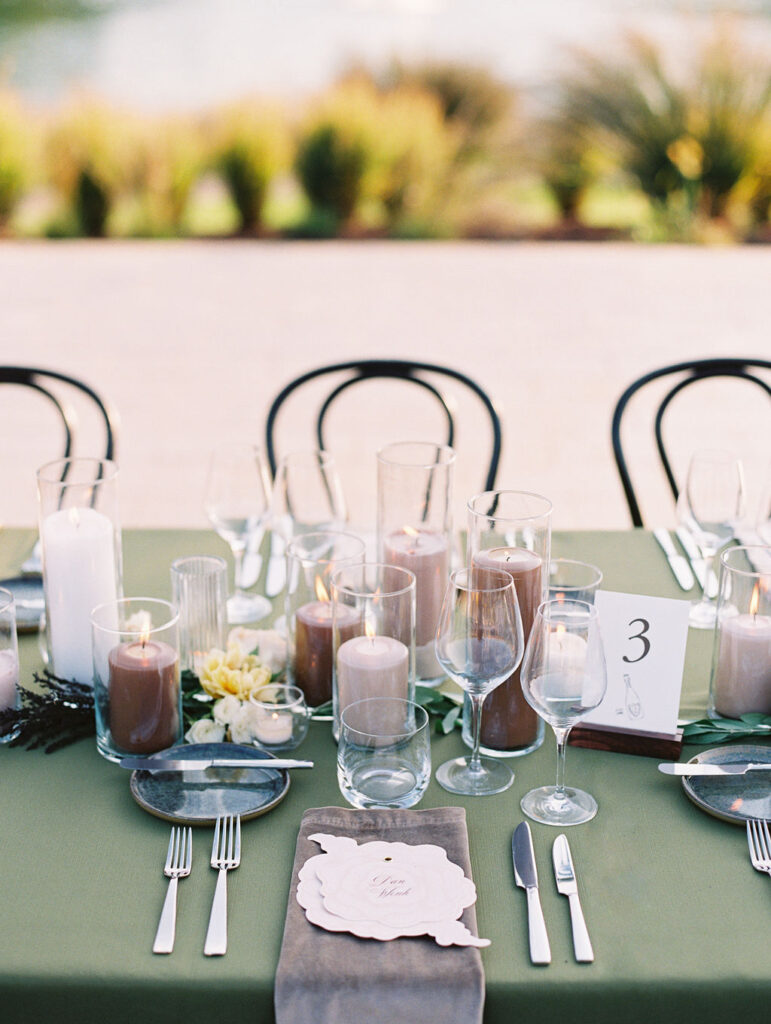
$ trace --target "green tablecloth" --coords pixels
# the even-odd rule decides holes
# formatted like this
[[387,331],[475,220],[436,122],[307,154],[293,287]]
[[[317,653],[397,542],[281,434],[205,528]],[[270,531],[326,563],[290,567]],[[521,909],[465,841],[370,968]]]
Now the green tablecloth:
[[[272,1022],[272,994],[296,835],[305,808],[343,803],[337,788],[330,726],[316,722],[300,752],[318,763],[313,772],[295,772],[287,799],[269,815],[244,825],[242,866],[230,875],[230,944],[225,958],[205,958],[201,952],[216,875],[208,866],[211,831],[195,831],[193,874],[180,884],[176,949],[170,957],[153,956],[151,947],[166,887],[162,871],[169,826],[143,812],[131,799],[126,772],[102,759],[88,740],[52,755],[0,748],[0,1022],[75,1021],[108,1024]],[[596,956],[594,965],[577,965],[573,960],[567,901],[555,892],[549,855],[556,830],[534,824],[534,842],[554,962],[544,969],[529,963],[525,897],[514,885],[510,860],[510,832],[522,818],[518,800],[529,788],[552,780],[556,758],[551,734],[541,750],[515,763],[516,781],[508,793],[477,800],[452,797],[432,782],[421,806],[464,805],[467,812],[480,934],[493,939],[483,955],[487,987],[485,1022],[535,1021],[610,1024],[659,1021],[722,1024],[729,1020],[763,1020],[771,993],[771,895],[769,879],[750,869],[744,830],[709,817],[687,802],[679,783],[660,774],[653,759],[572,748],[568,752],[568,779],[594,793],[601,808],[595,821],[569,831]],[[584,558],[602,566],[606,588],[682,597],[650,535],[637,532],[556,534],[553,553]],[[125,593],[169,595],[168,567],[174,556],[223,550],[210,532],[131,531],[124,533]],[[703,713],[708,682],[710,636],[692,631],[689,641],[683,710]],[[0,570],[4,576],[17,564],[31,535],[0,533]],[[433,740],[434,766],[462,751],[458,734]],[[38,660],[35,637],[22,643],[23,666],[28,677]],[[428,1005],[423,1020],[434,1020]]]

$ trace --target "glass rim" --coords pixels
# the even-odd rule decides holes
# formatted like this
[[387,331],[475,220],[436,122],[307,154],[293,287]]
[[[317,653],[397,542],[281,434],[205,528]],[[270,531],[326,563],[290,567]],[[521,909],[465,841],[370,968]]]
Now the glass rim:
[[[397,597],[416,590],[416,576],[412,571],[390,563],[378,562],[363,562],[353,566],[342,566],[333,572],[330,579],[331,594],[342,593],[352,596],[366,599],[376,597],[380,599]],[[402,574],[408,578],[405,585],[396,589],[365,590],[357,586],[349,586],[338,582],[338,578],[344,573],[353,571],[362,568],[366,570],[371,568],[379,570],[388,569]]]
[[[563,590],[579,590],[594,585],[595,579],[598,586],[602,582],[604,575],[601,569],[596,565],[576,559],[564,558],[550,558],[547,579],[549,587],[553,587]],[[551,567],[554,565],[579,566],[591,570],[593,578],[589,583],[580,584],[574,583],[560,584],[562,583],[552,583],[551,576]]]
[[729,559],[732,555],[740,552],[761,551],[771,556],[771,545],[753,544],[751,545],[737,545],[727,548],[720,556],[720,563],[722,567],[734,574],[755,578],[760,578],[771,575],[770,570],[754,569],[748,569],[736,567],[729,564]]
[[[550,499],[536,492],[511,489],[494,489],[487,491],[479,492],[471,497],[466,504],[467,511],[473,516],[490,520],[504,522],[528,522],[550,516],[553,509],[553,504]],[[504,495],[516,495],[522,497],[531,498],[543,503],[545,507],[539,512],[514,516],[480,511],[473,506],[475,502],[483,498]]]
[[15,599],[13,593],[6,588],[0,586],[0,614],[12,609],[15,615]]
[[565,601],[558,598],[550,598],[540,603],[537,610],[537,614],[546,621],[554,621],[551,616],[544,613],[548,611],[552,610],[568,611],[571,606],[576,610],[586,615],[588,619],[596,621],[599,617],[599,612],[595,605],[588,602],[569,598]]
[[[437,466],[452,466],[456,460],[455,450],[449,444],[420,440],[405,440],[407,441],[392,442],[380,448],[376,453],[376,457],[379,463],[389,466],[398,466],[408,469],[431,469]],[[434,458],[429,461],[404,462],[388,457],[387,453],[400,448],[429,448],[438,454],[441,454],[442,458]]]
[[170,567],[171,572],[181,576],[186,574],[182,567],[189,563],[197,563],[201,565],[208,563],[212,565],[211,571],[206,573],[201,572],[189,573],[189,575],[213,575],[215,566],[219,572],[223,569],[227,570],[227,563],[225,559],[220,556],[212,555],[191,555],[189,556],[183,556],[173,561]]
[[[343,729],[371,739],[381,739],[386,736],[396,739],[405,739],[416,736],[420,732],[427,727],[429,720],[428,712],[424,707],[416,702],[406,698],[388,697],[370,697],[351,702],[340,712],[341,739]],[[379,732],[370,732],[364,729],[360,729],[348,723],[345,719],[346,713],[351,709],[367,704],[384,704],[384,703],[410,706],[417,717],[418,712],[422,713],[423,721],[410,730],[400,730],[390,729]]]
[[336,557],[325,557],[319,558],[313,557],[310,553],[306,554],[298,552],[295,548],[309,538],[341,538],[354,541],[360,548],[360,554],[364,556],[366,549],[366,542],[356,534],[348,531],[336,530],[317,530],[296,535],[287,543],[286,552],[287,557],[291,556],[303,563],[318,565],[329,565],[339,562],[357,559],[357,554],[340,555]]
[[[103,633],[120,637],[124,636],[149,637],[164,631],[178,624],[179,618],[179,609],[174,603],[164,599],[140,596],[140,597],[119,598],[96,605],[89,614],[92,627],[98,629]],[[152,626],[148,628],[125,628],[103,625],[100,621],[96,621],[98,614],[109,608],[120,610],[131,604],[140,602],[145,605],[164,606],[170,613],[170,617],[161,624]]]
[[[470,567],[464,566],[452,570],[449,577],[448,587],[453,586],[467,593],[475,591],[480,592],[498,593],[513,589],[516,595],[516,590],[513,577],[508,573],[500,569],[477,566]],[[458,580],[462,576],[468,576],[473,573],[479,573],[485,583],[489,577],[496,577],[500,584],[495,586],[495,579],[490,579],[490,585],[471,585],[470,580],[466,586]]]
[[[91,487],[115,480],[119,472],[118,463],[111,459],[92,457],[69,456],[49,461],[40,466],[36,472],[36,477],[38,481],[49,485],[61,487]],[[103,466],[107,471],[104,475],[91,480],[70,480],[67,476],[63,480],[60,475],[54,476],[48,474],[55,466],[63,470],[66,466],[81,465]]]
[[336,458],[327,449],[315,448],[307,449],[294,449],[285,453],[278,458],[277,463],[276,475],[278,475],[280,469],[291,461],[298,460],[306,461],[312,459],[325,465],[334,464]]
[[[299,706],[306,706],[305,697],[301,688],[293,684],[275,683],[267,683],[259,688],[256,692],[249,693],[249,702],[254,705],[268,710],[278,708],[293,709]],[[293,694],[291,701],[283,704],[279,704],[275,702],[265,701],[259,699],[259,695],[269,690],[280,690],[288,695]]]

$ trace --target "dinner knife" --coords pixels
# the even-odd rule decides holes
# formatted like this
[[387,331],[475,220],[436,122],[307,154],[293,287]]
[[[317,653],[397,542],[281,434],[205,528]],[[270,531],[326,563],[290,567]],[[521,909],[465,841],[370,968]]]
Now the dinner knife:
[[662,773],[675,776],[721,776],[742,775],[750,771],[771,770],[771,762],[756,763],[743,761],[736,762],[710,763],[691,762],[687,763],[661,763],[657,766]]
[[132,770],[144,770],[152,772],[165,771],[201,771],[211,768],[260,768],[273,769],[310,768],[314,767],[314,762],[273,758],[259,758],[229,759],[225,758],[205,759],[179,759],[146,757],[123,757],[119,763],[121,767]]
[[665,554],[678,585],[685,591],[691,590],[695,582],[693,574],[686,558],[678,553],[668,531],[664,528],[657,528],[653,530],[653,535]]
[[567,838],[564,834],[560,834],[554,841],[552,852],[555,878],[558,891],[569,898],[569,902],[575,959],[579,962],[593,962],[594,954],[592,945],[586,925],[577,889],[577,882],[572,857]]
[[539,896],[537,874],[531,832],[528,822],[521,822],[514,831],[512,838],[512,853],[515,879],[517,886],[525,889],[527,894],[530,954],[531,960],[534,964],[549,964],[551,960],[551,951]]
[[703,556],[693,536],[686,526],[681,525],[676,528],[675,533],[687,556],[702,591],[706,590],[707,597],[714,597],[717,593],[717,577],[714,571]]

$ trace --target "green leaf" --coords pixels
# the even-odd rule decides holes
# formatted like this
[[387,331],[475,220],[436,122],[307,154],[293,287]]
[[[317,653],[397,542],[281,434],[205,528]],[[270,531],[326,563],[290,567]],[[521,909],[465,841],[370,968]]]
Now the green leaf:
[[740,720],[751,725],[769,724],[769,720],[763,713],[748,713],[740,716]]
[[461,724],[460,721],[461,707],[456,705],[437,723],[436,732],[446,735],[453,731],[456,726]]

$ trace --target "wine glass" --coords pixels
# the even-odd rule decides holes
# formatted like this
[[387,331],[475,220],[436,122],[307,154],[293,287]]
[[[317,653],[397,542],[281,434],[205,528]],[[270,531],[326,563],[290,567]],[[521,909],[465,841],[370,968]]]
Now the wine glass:
[[[682,506],[687,517],[687,525],[691,531],[704,559],[707,579],[718,551],[733,537],[737,521],[742,517],[744,509],[743,469],[740,460],[729,451],[695,451],[690,460]],[[696,628],[713,628],[716,620],[716,596],[706,584],[700,601],[692,602],[689,623]]]
[[466,795],[490,795],[507,789],[513,783],[514,773],[500,760],[480,756],[481,716],[483,702],[488,693],[507,679],[520,664],[524,646],[522,622],[513,579],[508,573],[475,567],[453,571],[445,594],[437,628],[436,655],[443,669],[468,695],[471,701],[473,746],[471,755],[451,760],[441,765],[436,772],[436,779],[443,788],[451,792]]
[[347,511],[341,483],[334,458],[328,452],[320,450],[288,452],[278,463],[273,488],[271,507],[271,552],[266,585],[267,593],[274,597],[284,588],[286,576],[285,557],[286,546],[298,534],[327,531],[341,531],[347,522]]
[[565,787],[565,754],[568,735],[575,722],[599,705],[606,691],[607,677],[604,651],[596,608],[586,602],[551,600],[540,605],[531,632],[521,669],[521,683],[525,699],[552,728],[557,739],[558,761],[556,785],[537,788],[527,793],[521,800],[521,808],[527,816],[544,824],[564,826],[582,823],[595,817],[598,805],[590,794]]
[[259,621],[272,611],[271,602],[264,596],[246,592],[244,580],[244,555],[247,549],[254,552],[259,546],[267,524],[271,489],[267,464],[260,449],[247,443],[222,444],[213,451],[210,462],[204,502],[207,517],[216,531],[230,546],[235,564],[234,575],[235,593],[227,600],[227,616],[229,624],[237,624]]

